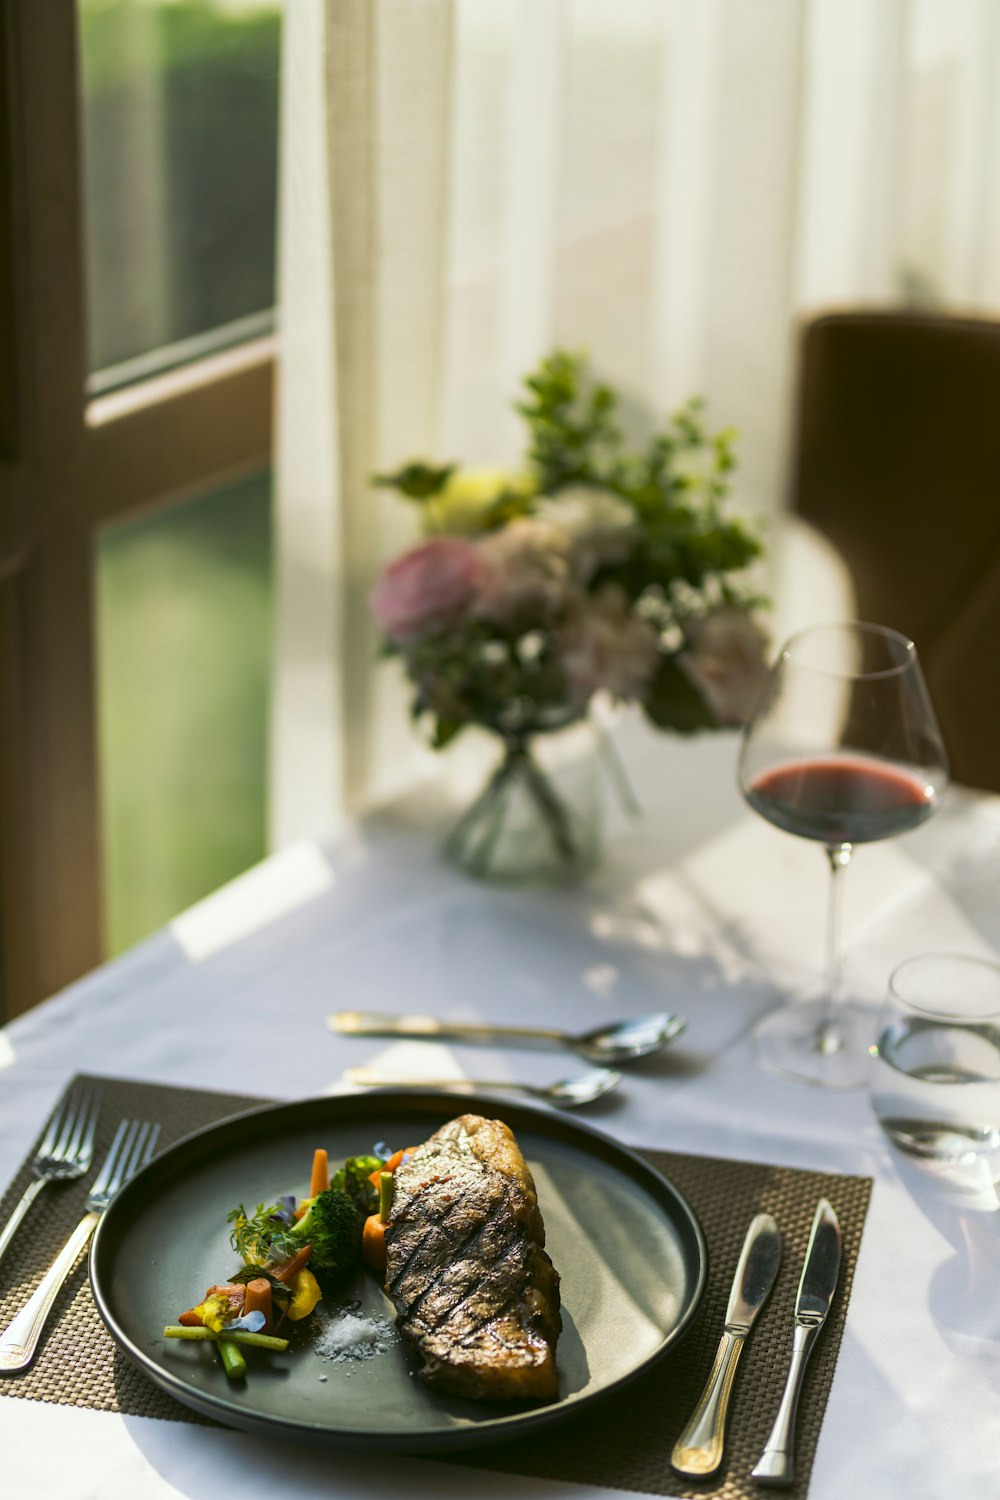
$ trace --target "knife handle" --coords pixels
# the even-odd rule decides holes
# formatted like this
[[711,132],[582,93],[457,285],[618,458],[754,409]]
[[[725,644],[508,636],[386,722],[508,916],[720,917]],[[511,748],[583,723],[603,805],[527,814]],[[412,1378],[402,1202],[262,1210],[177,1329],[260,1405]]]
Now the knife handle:
[[731,1333],[727,1330],[723,1333],[706,1386],[687,1425],[678,1439],[671,1454],[671,1465],[677,1472],[694,1476],[705,1476],[713,1473],[722,1463],[727,1411],[738,1362],[746,1336]]
[[788,1486],[794,1482],[794,1434],[798,1402],[802,1380],[813,1345],[822,1325],[821,1323],[797,1323],[795,1327],[792,1356],[788,1376],[773,1427],[759,1461],[752,1471],[752,1477],[765,1484]]

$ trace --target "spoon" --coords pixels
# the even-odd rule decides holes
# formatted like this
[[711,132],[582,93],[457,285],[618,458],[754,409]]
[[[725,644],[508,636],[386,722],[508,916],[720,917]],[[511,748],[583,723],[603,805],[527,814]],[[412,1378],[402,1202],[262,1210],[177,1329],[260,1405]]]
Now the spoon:
[[662,1049],[683,1032],[686,1022],[682,1017],[663,1013],[642,1016],[601,1026],[580,1034],[546,1028],[443,1021],[424,1015],[394,1015],[341,1010],[327,1018],[330,1029],[342,1034],[372,1036],[398,1036],[427,1039],[446,1038],[465,1041],[513,1040],[549,1042],[570,1047],[586,1060],[599,1064],[617,1064],[647,1056]]
[[538,1085],[502,1080],[449,1079],[439,1080],[393,1076],[368,1067],[356,1067],[345,1071],[344,1076],[351,1083],[367,1087],[406,1087],[463,1091],[470,1088],[519,1092],[536,1097],[563,1108],[573,1108],[588,1104],[615,1089],[621,1081],[621,1073],[601,1068],[591,1069],[582,1074],[547,1085]]

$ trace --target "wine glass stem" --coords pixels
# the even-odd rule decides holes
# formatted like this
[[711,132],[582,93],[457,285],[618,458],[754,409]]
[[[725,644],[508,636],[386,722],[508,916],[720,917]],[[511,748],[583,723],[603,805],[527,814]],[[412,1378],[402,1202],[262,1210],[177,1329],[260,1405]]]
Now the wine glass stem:
[[853,854],[853,846],[848,843],[826,846],[831,875],[828,903],[827,926],[826,983],[816,1041],[816,1049],[824,1055],[834,1055],[843,1049],[843,1037],[837,1018],[841,992],[841,965],[844,874]]

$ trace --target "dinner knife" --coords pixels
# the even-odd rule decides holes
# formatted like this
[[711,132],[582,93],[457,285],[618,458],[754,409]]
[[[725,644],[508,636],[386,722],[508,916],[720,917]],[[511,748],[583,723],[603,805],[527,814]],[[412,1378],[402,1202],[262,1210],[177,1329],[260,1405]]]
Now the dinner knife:
[[815,1212],[795,1305],[795,1325],[791,1363],[779,1409],[770,1436],[751,1476],[762,1483],[783,1486],[792,1485],[794,1478],[794,1434],[797,1408],[803,1375],[814,1344],[826,1320],[837,1283],[841,1257],[841,1232],[835,1212],[827,1200],[821,1199]]
[[755,1320],[770,1291],[781,1260],[781,1238],[775,1221],[770,1214],[759,1214],[752,1220],[746,1235],[731,1290],[723,1333],[707,1383],[687,1425],[672,1450],[671,1464],[678,1473],[701,1477],[714,1473],[721,1463],[724,1449],[726,1417],[739,1357]]

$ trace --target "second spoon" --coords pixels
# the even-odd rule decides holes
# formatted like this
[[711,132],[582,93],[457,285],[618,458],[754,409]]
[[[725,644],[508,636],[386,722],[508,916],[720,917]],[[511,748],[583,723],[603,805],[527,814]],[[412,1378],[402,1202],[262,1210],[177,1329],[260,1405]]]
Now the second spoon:
[[527,1094],[563,1108],[578,1107],[592,1102],[615,1089],[621,1081],[621,1075],[611,1070],[595,1068],[583,1074],[546,1085],[535,1085],[505,1080],[448,1079],[436,1080],[396,1077],[367,1067],[347,1069],[344,1076],[351,1083],[366,1087],[409,1087],[450,1091],[477,1088],[493,1091],[511,1091]]

